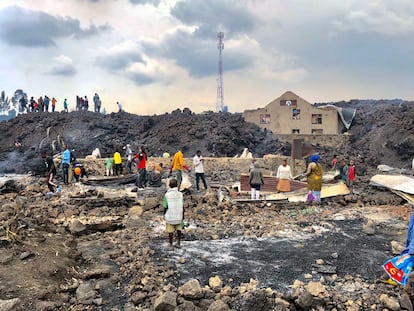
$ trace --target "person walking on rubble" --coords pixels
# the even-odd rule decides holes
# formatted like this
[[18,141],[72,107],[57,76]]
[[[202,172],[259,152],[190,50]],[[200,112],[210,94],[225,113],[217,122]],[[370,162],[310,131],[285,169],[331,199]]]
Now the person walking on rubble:
[[341,178],[345,183],[348,187],[348,166],[345,160],[343,160],[341,165],[340,168],[340,174]]
[[257,163],[254,163],[250,171],[249,178],[249,182],[251,190],[251,197],[252,201],[254,199],[258,200],[260,198],[260,194],[261,188],[264,183],[263,174]]
[[171,165],[170,169],[170,173],[175,172],[177,181],[177,185],[179,192],[181,187],[182,179],[182,171],[185,170],[189,172],[190,171],[188,167],[186,165],[184,160],[184,156],[181,150],[181,149],[174,154]]
[[144,190],[147,184],[147,170],[146,172],[147,155],[145,146],[141,146],[140,152],[134,156],[135,160],[139,162],[137,164],[138,174],[138,178],[137,182],[138,190]]
[[[310,195],[311,199],[313,196],[315,202],[318,204],[322,203],[321,202],[321,191],[322,183],[323,169],[320,163],[318,163],[320,156],[316,154],[315,154],[310,157],[310,162],[305,173],[304,172],[303,176],[307,176],[307,185],[308,191],[310,191],[311,197]],[[313,202],[309,202],[307,203],[311,203]]]
[[332,170],[336,170],[337,168],[338,161],[337,156],[338,155],[334,154],[331,162]]
[[126,166],[128,174],[132,174],[132,152],[131,145],[129,144],[127,144],[125,148],[126,149],[125,154],[125,155],[127,158],[127,164]]
[[194,169],[196,176],[196,188],[198,193],[200,190],[199,184],[200,180],[201,179],[203,183],[205,191],[206,189],[207,191],[207,185],[204,173],[204,169],[203,162],[204,164],[204,159],[201,154],[201,150],[197,150],[196,154],[193,158]]
[[55,192],[55,188],[53,188],[59,186],[53,182],[54,177],[55,177],[57,172],[56,169],[53,159],[50,157],[48,157],[46,152],[42,152],[41,155],[42,159],[44,159],[46,168],[47,170],[46,177],[47,175],[47,185],[50,192]]
[[113,158],[109,157],[105,159],[106,176],[112,176],[114,175],[113,168]]
[[287,192],[291,191],[290,182],[293,179],[290,166],[287,164],[287,160],[285,159],[281,161],[283,162],[282,163],[278,168],[277,172],[276,177],[278,181],[276,189],[279,192]]
[[355,164],[353,160],[350,160],[349,166],[348,169],[348,185],[351,189],[352,187],[356,177],[356,169]]
[[65,145],[65,149],[62,155],[62,171],[63,181],[65,185],[68,185],[69,183],[69,168],[71,160],[71,153],[68,145]]
[[166,230],[168,234],[169,238],[169,245],[171,250],[173,247],[173,236],[175,231],[177,231],[177,243],[174,245],[178,248],[182,247],[181,246],[182,226],[184,210],[183,207],[183,195],[178,189],[178,184],[176,179],[172,178],[169,182],[169,189],[166,193],[163,200],[164,213],[164,217],[166,222]]

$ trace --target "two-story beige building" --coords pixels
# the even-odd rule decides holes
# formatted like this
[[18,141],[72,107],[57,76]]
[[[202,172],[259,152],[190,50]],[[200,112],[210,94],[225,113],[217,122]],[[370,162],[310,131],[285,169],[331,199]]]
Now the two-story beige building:
[[327,134],[332,135],[343,133],[350,125],[355,114],[355,110],[348,113],[348,117],[352,116],[351,120],[344,120],[343,109],[330,105],[319,107],[313,105],[290,91],[288,91],[264,107],[253,110],[245,110],[243,114],[245,121],[252,122],[265,129],[271,131],[276,134]]

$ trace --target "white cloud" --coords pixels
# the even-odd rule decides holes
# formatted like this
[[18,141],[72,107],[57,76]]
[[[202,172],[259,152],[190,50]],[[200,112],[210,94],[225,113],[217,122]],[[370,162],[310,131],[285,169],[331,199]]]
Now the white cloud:
[[[194,111],[204,110],[208,102],[215,106],[218,65],[217,31],[224,31],[223,67],[226,103],[232,111],[256,107],[288,90],[295,91],[312,101],[318,95],[318,101],[344,99],[344,94],[350,98],[365,97],[396,97],[410,98],[413,94],[414,43],[410,40],[414,31],[414,2],[410,0],[297,0],[293,1],[279,0],[121,0],[0,0],[0,9],[0,68],[7,77],[1,86],[9,94],[20,87],[29,93],[42,94],[45,89],[57,96],[72,98],[77,94],[92,96],[97,89],[105,103],[112,103],[107,111],[115,110],[118,98],[136,112],[171,111],[172,107],[189,107]],[[73,76],[70,83],[63,83],[54,75]]]
[[376,33],[388,35],[395,35],[414,34],[414,2],[409,5],[403,5],[404,9],[394,1],[360,1],[358,7],[359,8],[353,8],[342,18],[336,21],[333,21],[333,24],[337,30],[344,31],[352,31],[360,33]]
[[53,63],[49,72],[49,74],[56,75],[67,76],[71,76],[75,74],[76,74],[76,69],[73,63],[73,60],[69,57],[64,55],[60,55],[56,57],[55,56]]

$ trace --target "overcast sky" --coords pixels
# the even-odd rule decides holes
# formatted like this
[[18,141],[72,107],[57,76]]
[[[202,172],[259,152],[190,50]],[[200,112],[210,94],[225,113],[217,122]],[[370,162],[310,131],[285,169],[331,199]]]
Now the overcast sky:
[[97,91],[107,112],[116,111],[116,101],[120,101],[126,111],[141,114],[158,114],[188,107],[195,112],[216,109],[218,64],[217,31],[224,31],[223,69],[224,91],[224,103],[233,112],[262,107],[289,89],[310,102],[327,102],[360,98],[413,99],[414,88],[414,0],[404,0],[193,0],[0,0],[0,89],[11,95],[20,87],[29,95],[37,97],[45,94],[56,97],[61,106],[64,98],[68,98],[69,108],[74,108],[75,95],[92,97]]

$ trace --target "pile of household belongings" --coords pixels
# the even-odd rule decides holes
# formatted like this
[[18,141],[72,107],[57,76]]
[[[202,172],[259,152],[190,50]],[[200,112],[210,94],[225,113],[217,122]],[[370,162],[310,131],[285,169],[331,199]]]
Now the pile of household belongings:
[[377,169],[390,174],[378,174],[373,176],[370,180],[370,185],[385,188],[401,197],[406,200],[409,204],[414,205],[414,178],[406,175],[401,175],[402,172],[403,174],[405,170],[397,169],[384,165],[379,165]]
[[[261,194],[262,199],[259,201],[275,201],[298,202],[306,202],[308,193],[307,188],[306,177],[298,181],[296,177],[290,181],[291,188],[290,192],[277,193],[276,187],[277,187],[278,180],[275,176],[265,175],[263,177],[264,181],[264,185],[262,185]],[[327,171],[323,176],[323,183],[321,191],[321,198],[325,198],[350,194],[350,191],[344,182],[335,178],[339,173],[339,171]],[[237,187],[233,187],[233,189],[238,188],[242,192],[250,192],[249,178],[249,174],[241,174],[240,180],[240,184],[237,184]],[[219,201],[225,201],[226,194],[222,188],[219,194]],[[239,202],[248,201],[253,201],[250,199],[237,198],[233,200]]]

